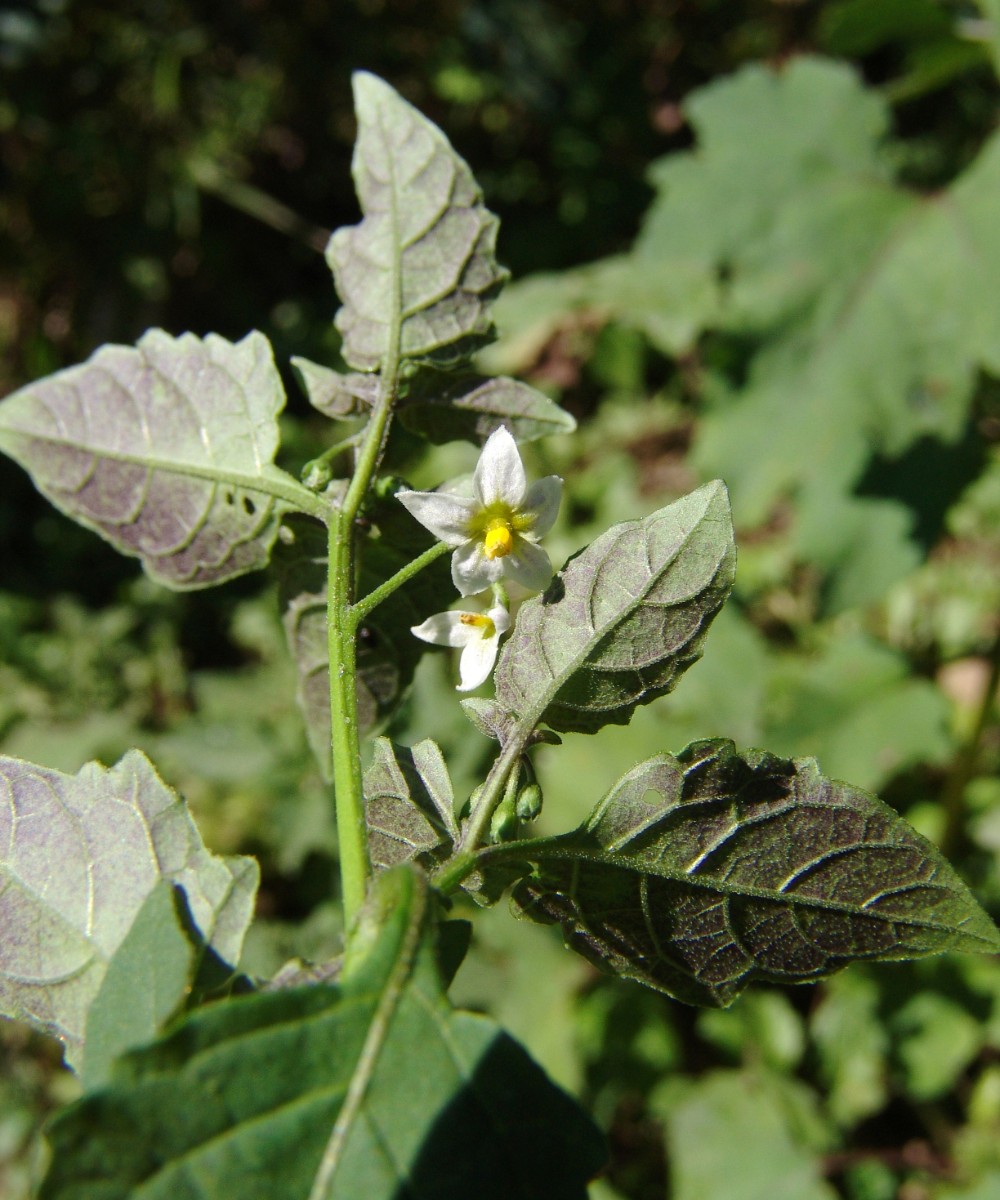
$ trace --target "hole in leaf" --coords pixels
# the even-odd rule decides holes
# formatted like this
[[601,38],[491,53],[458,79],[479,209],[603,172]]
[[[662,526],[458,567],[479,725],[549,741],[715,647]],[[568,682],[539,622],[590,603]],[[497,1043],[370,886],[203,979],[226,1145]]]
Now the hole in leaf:
[[244,510],[248,515],[253,515],[256,511],[256,507],[253,501],[247,496],[243,496],[242,502]]

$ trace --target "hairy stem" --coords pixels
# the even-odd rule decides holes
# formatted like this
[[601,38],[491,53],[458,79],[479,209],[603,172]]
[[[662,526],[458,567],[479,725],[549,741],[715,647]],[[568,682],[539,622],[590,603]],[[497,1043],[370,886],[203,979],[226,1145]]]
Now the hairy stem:
[[355,630],[348,618],[353,580],[353,523],[342,510],[329,527],[328,622],[328,646],[330,677],[332,763],[342,891],[346,923],[348,928],[364,900],[371,871],[363,799],[357,718]]

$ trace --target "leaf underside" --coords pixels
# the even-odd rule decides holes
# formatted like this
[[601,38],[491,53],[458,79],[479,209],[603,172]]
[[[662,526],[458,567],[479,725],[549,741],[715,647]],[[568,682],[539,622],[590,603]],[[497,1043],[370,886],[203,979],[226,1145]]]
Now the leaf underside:
[[60,371],[7,397],[0,405],[0,447],[28,471],[39,490],[64,513],[102,535],[123,553],[140,557],[148,574],[172,588],[185,589],[215,584],[266,565],[286,504],[275,498],[273,486],[295,483],[272,465],[279,438],[277,420],[285,395],[266,337],[255,331],[235,345],[213,334],[202,340],[188,333],[176,340],[160,330],[151,330],[133,347],[111,345],[100,348],[85,364]]
[[[191,919],[204,941],[224,963],[236,964],[251,915],[259,870],[250,858],[221,859],[207,852],[183,802],[159,779],[149,761],[138,751],[131,751],[112,769],[88,763],[74,777],[11,758],[0,758],[0,967],[0,1011],[50,1033],[63,1041],[69,1061],[78,1062],[91,1008],[117,951],[122,947],[151,893],[163,882],[181,890]],[[129,1002],[140,1007],[156,983],[155,972],[137,976]],[[172,941],[177,923],[163,930],[164,939]],[[151,946],[146,953],[157,954],[163,947]],[[151,1010],[159,1006],[150,993]]]
[[570,433],[577,427],[574,418],[543,393],[519,381],[507,378],[425,371],[417,375],[399,410],[399,417],[404,426],[438,444],[462,438],[482,445],[500,425],[507,427],[519,444],[551,435]]
[[644,519],[614,526],[566,564],[544,593],[523,604],[514,631],[502,651],[495,674],[497,703],[524,730],[542,721],[558,731],[593,732],[607,723],[626,724],[637,705],[649,702],[671,690],[685,670],[698,658],[707,628],[729,593],[735,568],[735,548],[727,493],[723,485],[716,481]]
[[388,738],[378,737],[373,744],[373,760],[364,777],[365,808],[372,865],[377,870],[383,870],[412,860],[425,861],[430,854],[442,846],[447,850],[458,835],[454,811],[454,795],[448,770],[440,749],[430,738],[410,748],[393,744]]
[[[298,675],[297,699],[304,717],[310,745],[326,777],[330,778],[330,700],[326,581],[327,551],[325,532],[318,523],[292,519],[287,523],[294,532],[294,542],[275,551],[275,561],[281,580],[281,601],[285,633]],[[369,734],[392,714],[412,680],[418,661],[429,648],[409,631],[433,609],[448,578],[448,562],[435,562],[377,606],[366,620],[357,646],[357,695],[359,731]],[[359,595],[367,594],[411,560],[417,548],[400,549],[387,536],[371,537],[360,546]]]
[[[600,1138],[588,1119],[490,1019],[452,1010],[441,987],[427,884],[414,870],[406,868],[380,876],[375,891],[377,933],[361,963],[345,971],[340,984],[262,993],[202,1009],[179,1025],[172,1035],[119,1061],[111,1086],[63,1112],[51,1126],[53,1161],[40,1193],[44,1200],[119,1200],[141,1194],[147,1200],[252,1196],[257,1200],[360,1200],[469,1200],[586,1200],[586,1182],[601,1165]],[[523,1136],[544,1124],[545,1138]]]
[[336,230],[326,252],[342,304],[335,321],[343,338],[342,353],[348,364],[359,371],[375,371],[394,357],[426,359],[447,365],[461,361],[493,336],[490,303],[507,276],[493,257],[498,221],[482,204],[480,191],[467,165],[453,150],[441,131],[377,77],[358,71],[353,80],[358,129],[352,168],[364,220],[358,225]]
[[752,980],[803,982],[829,974],[854,959],[897,960],[951,950],[1000,951],[1000,933],[941,854],[881,801],[851,786],[823,778],[813,759],[784,760],[763,752],[738,753],[728,740],[695,743],[678,756],[660,755],[637,766],[620,781],[581,830],[521,852],[536,863],[536,874],[515,889],[515,901],[523,916],[562,924],[568,943],[605,970],[637,980],[692,1004],[726,1005]]

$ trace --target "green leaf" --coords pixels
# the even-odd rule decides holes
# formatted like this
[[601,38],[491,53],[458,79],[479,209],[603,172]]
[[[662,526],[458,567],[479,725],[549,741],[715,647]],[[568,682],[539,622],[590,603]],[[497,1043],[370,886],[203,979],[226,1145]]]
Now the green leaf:
[[[362,957],[350,952],[339,984],[262,993],[213,1005],[188,1017],[166,1039],[126,1056],[115,1068],[112,1084],[61,1114],[51,1125],[52,1163],[40,1193],[43,1200],[176,1200],[180,1196],[211,1200],[247,1195],[262,1200],[394,1200],[403,1195],[448,1200],[586,1200],[586,1182],[602,1164],[600,1137],[587,1118],[490,1019],[452,1010],[442,990],[436,958],[432,898],[423,877],[408,867],[380,876],[356,943],[366,947]],[[543,1127],[545,1137],[525,1136]]]
[[179,589],[209,586],[266,565],[283,512],[296,508],[315,512],[318,499],[272,464],[279,440],[277,417],[284,404],[284,392],[266,338],[254,332],[235,345],[213,334],[202,340],[188,333],[177,339],[152,329],[135,346],[103,346],[83,365],[66,369],[16,392],[0,403],[0,446],[29,472],[39,490],[66,514],[102,535],[121,552],[140,557],[148,574],[166,585]]
[[372,763],[363,777],[371,861],[379,871],[416,859],[421,861],[443,844],[449,846],[458,836],[451,779],[440,749],[432,740],[426,739],[411,748],[394,745],[388,738],[380,737],[374,741]]
[[782,1095],[782,1090],[805,1092],[803,1086],[764,1074],[754,1075],[748,1072],[716,1071],[703,1077],[672,1104],[657,1102],[655,1111],[665,1124],[671,1175],[670,1196],[675,1200],[833,1200],[838,1194],[822,1177],[820,1159],[798,1137],[788,1111],[798,1097]]
[[522,731],[543,721],[558,731],[592,732],[608,723],[626,724],[636,707],[670,691],[682,673],[699,657],[707,627],[729,593],[735,568],[735,551],[727,492],[717,481],[642,519],[614,526],[568,563],[545,592],[522,605],[514,630],[501,653],[495,676],[497,702],[515,716]]
[[313,407],[330,419],[343,419],[362,415],[370,409],[377,397],[379,382],[377,376],[355,373],[344,373],[322,366],[302,357],[291,357],[290,363],[302,388]]
[[897,960],[952,950],[1000,951],[1000,933],[941,854],[881,801],[851,786],[822,777],[813,759],[783,760],[762,751],[737,752],[730,741],[697,742],[675,757],[664,753],[638,765],[618,782],[584,826],[570,835],[517,846],[519,857],[536,862],[536,875],[517,886],[514,902],[532,919],[561,922],[567,942],[604,969],[640,981],[692,1004],[726,1005],[753,979],[800,983],[821,977],[856,959]]
[[88,1091],[107,1082],[113,1060],[126,1050],[153,1040],[189,996],[196,965],[196,947],[179,918],[177,893],[167,880],[156,883],[139,909],[126,936],[109,961],[99,989],[87,1013],[81,1076]]
[[406,427],[438,444],[462,438],[482,445],[496,429],[504,424],[520,443],[552,435],[572,432],[577,426],[574,418],[543,393],[514,379],[473,375],[449,375],[439,372],[421,372],[416,378],[399,411],[400,420]]
[[[114,974],[131,971],[136,946],[126,940],[138,919],[157,940],[146,952],[176,955],[176,927],[165,921],[162,902],[145,911],[144,905],[163,880],[182,891],[192,923],[204,943],[226,964],[235,964],[252,914],[259,869],[251,858],[220,859],[207,851],[183,803],[159,778],[147,758],[132,750],[112,769],[90,762],[73,777],[11,758],[0,758],[0,848],[0,923],[5,931],[0,947],[0,1011],[49,1032],[63,1041],[69,1062],[79,1063],[90,1011],[114,962]],[[161,981],[148,969],[135,975],[137,991],[131,996],[115,984],[116,1004],[132,1003],[159,1015],[169,1003],[161,994]]]
[[342,354],[351,367],[373,372],[397,357],[430,359],[442,363],[460,362],[494,335],[489,303],[507,277],[493,257],[498,222],[481,203],[481,193],[467,165],[452,149],[443,133],[376,76],[360,71],[353,78],[358,134],[352,168],[364,219],[359,225],[335,231],[325,252],[343,305],[335,320],[343,339]]

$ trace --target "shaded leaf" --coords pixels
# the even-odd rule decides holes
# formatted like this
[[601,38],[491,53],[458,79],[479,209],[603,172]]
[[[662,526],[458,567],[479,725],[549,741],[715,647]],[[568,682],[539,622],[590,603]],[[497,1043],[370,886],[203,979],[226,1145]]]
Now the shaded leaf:
[[[0,758],[0,928],[0,1011],[49,1032],[63,1041],[69,1062],[79,1062],[89,1011],[116,956],[139,917],[154,919],[160,940],[147,953],[176,941],[175,928],[162,921],[162,904],[155,915],[142,908],[162,880],[182,890],[191,920],[205,944],[225,963],[235,964],[251,917],[258,876],[257,864],[250,858],[219,858],[207,852],[183,802],[159,779],[147,758],[132,750],[112,769],[90,762],[73,777],[10,758]],[[148,971],[135,974],[137,991],[127,1002],[161,1012],[166,1002],[158,998],[159,979]],[[114,971],[126,971],[136,946],[127,946]],[[126,1003],[126,992],[118,990],[119,1001]]]
[[277,417],[284,404],[284,392],[266,337],[254,332],[235,345],[213,334],[202,340],[188,333],[177,339],[152,329],[133,347],[103,346],[83,365],[69,368],[22,389],[0,402],[0,446],[29,472],[39,490],[66,514],[102,535],[121,552],[140,557],[149,575],[175,589],[212,585],[267,564],[282,513],[296,507],[314,511],[317,500],[272,463],[279,441]]
[[313,407],[330,419],[341,419],[362,415],[372,406],[377,398],[379,383],[378,377],[370,374],[344,373],[322,366],[302,357],[291,357],[290,363],[302,388]]
[[522,731],[543,721],[557,730],[592,732],[608,723],[626,724],[635,708],[671,690],[682,673],[698,658],[708,625],[728,595],[735,567],[735,551],[728,499],[724,486],[716,481],[643,519],[614,526],[566,564],[544,593],[521,606],[515,628],[501,652],[495,675],[497,703],[515,716]]
[[1000,951],[1000,933],[941,854],[877,798],[821,775],[813,759],[784,760],[758,750],[739,754],[729,741],[696,742],[676,757],[664,754],[641,763],[620,780],[582,828],[569,835],[518,847],[519,856],[537,862],[537,876],[518,885],[514,898],[524,915],[561,923],[569,944],[606,970],[638,980],[689,1003],[726,1005],[753,979],[800,982],[821,977],[856,959],[896,960],[951,950]]
[[[349,954],[339,985],[272,991],[210,1006],[188,1017],[170,1036],[119,1061],[111,1086],[66,1110],[50,1127],[54,1156],[40,1195],[47,1200],[120,1200],[140,1194],[151,1200],[253,1196],[255,1200],[395,1200],[403,1195],[451,1200],[586,1200],[586,1181],[602,1164],[600,1137],[586,1116],[491,1019],[452,1010],[442,990],[436,958],[432,901],[425,880],[410,868],[382,874],[355,944],[365,947],[360,960]],[[524,1137],[524,1130],[543,1127],[545,1138]]]
[[411,748],[394,745],[388,738],[378,737],[373,744],[373,761],[363,777],[371,859],[374,867],[381,870],[415,859],[421,860],[443,844],[450,845],[458,833],[454,812],[454,795],[447,766],[436,743],[428,738]]
[[[294,544],[280,547],[275,559],[281,578],[281,599],[285,631],[298,674],[297,700],[304,716],[310,744],[326,776],[330,776],[330,726],[326,576],[326,533],[316,523],[296,522]],[[372,611],[360,632],[357,654],[358,721],[362,733],[369,733],[392,714],[412,680],[415,667],[428,647],[409,631],[438,606],[443,587],[450,586],[447,559],[426,568]],[[384,538],[371,536],[360,546],[359,594],[367,594],[411,560],[422,546],[403,551]],[[410,527],[417,525],[407,516]]]
[[399,411],[400,420],[406,427],[438,444],[462,438],[482,445],[494,431],[502,425],[508,428],[517,442],[522,443],[550,435],[571,432],[577,427],[574,418],[542,392],[514,379],[473,375],[450,376],[439,372],[422,372],[416,378]]
[[488,304],[507,276],[493,258],[498,222],[481,203],[481,193],[466,163],[454,152],[442,132],[375,75],[357,71],[352,79],[359,131],[351,170],[364,217],[360,225],[336,230],[325,252],[343,305],[335,320],[343,339],[342,353],[350,366],[363,371],[376,370],[392,358],[430,358],[443,363],[459,362],[494,335]]

